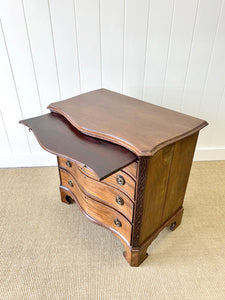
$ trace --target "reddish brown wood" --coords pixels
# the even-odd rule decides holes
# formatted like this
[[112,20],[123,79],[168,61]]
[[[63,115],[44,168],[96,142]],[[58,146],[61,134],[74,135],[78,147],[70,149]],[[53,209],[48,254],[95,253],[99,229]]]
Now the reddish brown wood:
[[[191,136],[184,138],[184,139],[166,147],[157,152],[153,157],[149,157],[148,167],[146,170],[146,182],[142,188],[141,195],[138,192],[135,200],[138,206],[138,201],[143,201],[143,207],[134,212],[138,216],[134,216],[135,220],[133,228],[133,242],[132,246],[139,247],[145,243],[159,227],[170,219],[183,205],[184,197],[196,143],[198,135],[198,133],[196,133]],[[141,224],[140,231],[135,231],[137,224]],[[145,175],[139,175],[137,183],[140,177]]]
[[168,182],[167,192],[162,214],[162,218],[161,222],[165,222],[178,208],[182,207],[186,190],[187,185],[192,163],[193,157],[198,136],[198,132],[176,143],[175,144],[172,164],[171,165],[170,176]]
[[[147,248],[163,229],[168,226],[172,231],[180,225],[183,213],[183,202],[199,130],[208,124],[207,122],[106,90],[102,89],[52,104],[48,107],[55,112],[39,117],[21,121],[24,124],[33,129],[34,133],[42,146],[48,151],[59,155],[58,161],[59,167],[61,200],[66,203],[70,202],[70,197],[75,200],[82,212],[92,221],[111,230],[121,241],[126,249],[124,255],[130,266],[139,266],[147,256]],[[118,204],[115,200],[118,195],[123,201],[123,205]],[[97,138],[105,139],[111,142],[104,141]],[[126,149],[116,144],[126,147]]]
[[[123,168],[121,171],[117,172],[112,175],[101,181],[104,185],[102,185],[106,187],[109,186],[115,188],[115,191],[119,190],[123,193],[133,201],[134,201],[135,180],[130,176],[126,173],[122,171],[124,170]],[[72,172],[72,174],[77,173],[77,167],[81,173],[91,178],[96,180],[96,175],[95,177],[92,170],[91,170],[86,166],[82,166],[69,160],[71,163],[71,167],[66,166],[67,159],[59,157],[59,164],[63,167]],[[124,179],[124,184],[120,186],[117,182],[117,175],[122,176]]]
[[[137,161],[134,162],[126,166],[125,168],[121,169],[121,171],[127,174],[135,181],[136,181],[137,171]],[[95,172],[86,165],[82,164],[78,162],[76,162],[77,165],[83,173],[94,179],[97,179],[98,181],[98,177],[97,177]],[[65,166],[66,164],[66,158],[65,160]]]
[[63,115],[78,129],[84,133],[92,136],[114,142],[125,147],[140,156],[148,156],[153,154],[165,146],[192,134],[207,125],[206,121],[202,120],[180,113],[126,96],[104,89],[101,89],[90,92],[62,101],[52,103],[47,107],[53,111]]
[[139,161],[138,162],[137,175],[138,173],[137,181],[135,189],[135,200],[134,219],[134,223],[132,233],[132,244],[131,242],[132,247],[135,247],[139,245],[140,229],[141,231],[143,211],[144,201],[144,191],[146,186],[147,172],[149,158],[147,157],[140,157]]
[[74,202],[74,200],[72,196],[70,194],[69,196],[65,189],[60,188],[61,201],[67,204],[75,203]]
[[101,180],[136,160],[136,155],[122,147],[111,143],[87,136],[77,130],[62,116],[54,113],[50,113],[42,116],[20,121],[20,123],[25,125],[32,129],[32,130],[40,144],[44,149],[54,154],[76,161],[78,161],[89,166],[96,174],[99,180]]
[[175,212],[175,214],[164,223],[159,226],[149,237],[143,244],[137,247],[131,246],[132,245],[128,245],[121,239],[120,239],[123,244],[125,249],[124,256],[129,264],[132,266],[137,267],[147,258],[148,254],[147,255],[147,250],[151,243],[156,239],[159,234],[164,228],[169,227],[172,231],[174,230],[180,225],[183,214],[183,208],[180,208],[179,210]]
[[130,266],[137,267],[145,260],[148,256],[147,250],[148,246],[146,246],[140,249],[135,249],[126,245],[125,246],[125,252],[124,250],[123,254],[125,258],[129,264]]
[[124,168],[123,167],[123,171],[127,173],[129,175],[136,181],[137,171],[137,163],[136,161],[134,162],[133,163],[129,165]]
[[[111,186],[117,189],[118,189],[124,193],[133,200],[134,198],[135,189],[135,185],[136,181],[131,177],[121,170],[106,178],[102,181],[102,182]],[[124,180],[124,184],[122,185],[118,184],[117,181],[117,176],[121,176]]]
[[181,223],[181,222],[183,215],[183,209],[182,207],[179,214],[175,214],[177,215],[172,219],[173,220],[169,222],[171,223],[167,225],[171,231],[174,231]]
[[134,246],[138,246],[142,244],[157,228],[161,226],[161,220],[162,212],[166,194],[167,184],[169,176],[169,172],[172,158],[174,145],[173,144],[167,146],[159,151],[153,156],[148,158],[148,165],[143,176],[146,176],[146,185],[141,184],[142,188],[141,194],[136,201],[140,200],[141,198],[143,202],[142,215],[139,211],[139,221],[140,225],[139,234],[134,232],[135,239]]
[[[130,243],[132,225],[124,216],[117,211],[110,207],[99,202],[94,200],[82,192],[80,188],[75,179],[70,177],[68,172],[65,171],[60,173],[61,175],[61,180],[62,184],[61,188],[68,192],[68,190],[82,211],[90,220],[94,221],[116,233],[128,244]],[[67,184],[68,178],[73,179],[73,188]],[[121,227],[116,226],[115,222],[114,222],[117,218],[121,223]]]
[[[71,168],[67,168],[67,171],[66,171],[60,167],[60,171],[62,180],[61,184],[69,188],[71,187],[68,185],[69,179],[73,183],[75,179],[82,192],[88,196],[102,203],[112,207],[121,213],[131,222],[133,217],[133,202],[123,193],[120,190],[112,188],[112,187],[97,181],[83,174],[75,164]],[[120,200],[123,201],[123,205],[118,204],[116,201],[117,197],[120,197]],[[59,163],[62,161],[59,157]]]

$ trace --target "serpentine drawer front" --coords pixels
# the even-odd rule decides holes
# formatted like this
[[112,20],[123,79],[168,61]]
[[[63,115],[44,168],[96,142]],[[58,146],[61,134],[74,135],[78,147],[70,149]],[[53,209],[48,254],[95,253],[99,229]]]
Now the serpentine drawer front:
[[180,225],[183,213],[183,202],[195,148],[200,129],[207,125],[206,121],[189,116],[104,89],[89,92],[63,101],[52,103],[48,106],[51,113],[19,122],[31,129],[42,147],[53,154],[57,155],[60,180],[60,190],[61,200],[68,204],[75,202],[86,217],[90,220],[112,231],[121,241],[125,248],[124,256],[131,266],[139,266],[147,256],[147,248],[157,236],[161,230],[168,226],[172,231]]
[[[59,157],[58,160],[59,166],[60,166],[68,170],[72,174],[76,177],[82,178],[83,186],[87,186],[89,182],[89,186],[90,186],[94,185],[92,191],[96,187],[97,187],[102,190],[102,193],[109,194],[106,192],[112,190],[115,194],[117,190],[118,190],[124,193],[124,197],[128,198],[129,197],[133,202],[134,200],[135,180],[124,171],[123,170],[119,171],[112,175],[101,181],[101,183],[97,183],[96,181],[91,180],[91,178],[95,178],[94,176],[90,176],[91,172],[91,171],[87,172],[87,167],[85,166],[79,167],[78,164],[72,162],[72,161]],[[114,187],[115,189],[112,188]]]
[[[90,197],[117,210],[121,213],[132,223],[133,211],[134,202],[124,193],[118,188],[114,188],[109,185],[104,183],[104,179],[101,183],[84,174],[80,170],[77,164],[71,162],[71,167],[67,168],[62,168],[64,160],[63,158],[58,158],[60,170],[61,184],[70,189],[73,185],[74,180],[83,192]],[[71,187],[70,182],[73,182]],[[126,178],[129,176],[127,175],[124,177]],[[66,178],[70,176],[70,179]]]
[[[130,243],[131,237],[131,230],[132,224],[120,213],[109,206],[105,205],[100,202],[95,200],[83,192],[76,181],[69,173],[65,171],[61,171],[61,178],[62,186],[59,187],[65,187],[65,190],[69,191],[71,196],[74,198],[79,199],[79,205],[81,209],[87,215],[100,223],[104,224],[104,226],[109,228],[118,234],[121,235],[126,242]],[[69,185],[68,182],[72,182],[72,186]]]

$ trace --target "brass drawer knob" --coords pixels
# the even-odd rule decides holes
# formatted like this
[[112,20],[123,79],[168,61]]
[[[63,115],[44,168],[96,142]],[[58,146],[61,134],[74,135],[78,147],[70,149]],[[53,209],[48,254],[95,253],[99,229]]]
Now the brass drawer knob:
[[70,167],[71,169],[72,165],[71,163],[68,159],[66,163],[67,167]]
[[124,185],[125,184],[125,180],[123,176],[119,175],[117,175],[116,178],[117,183],[120,185]]
[[68,182],[68,183],[70,187],[73,187],[73,183],[70,179]]
[[120,206],[124,205],[124,201],[123,198],[118,195],[117,194],[116,199],[117,204],[122,205]]
[[115,217],[114,222],[117,227],[121,227],[122,225],[121,221],[117,218],[116,219]]

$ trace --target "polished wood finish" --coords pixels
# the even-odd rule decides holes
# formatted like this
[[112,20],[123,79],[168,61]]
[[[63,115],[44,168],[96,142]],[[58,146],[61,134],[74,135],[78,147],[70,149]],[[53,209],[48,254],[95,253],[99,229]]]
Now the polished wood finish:
[[[134,162],[126,166],[125,168],[124,168],[120,170],[127,174],[135,181],[136,181],[137,171],[137,161]],[[95,172],[86,165],[83,164],[79,162],[76,162],[76,164],[80,169],[80,171],[84,173],[86,175],[94,179],[98,180],[98,178]],[[61,157],[61,165],[65,167],[66,167],[66,165],[67,159]]]
[[193,135],[166,147],[162,149],[153,156],[149,158],[148,166],[146,174],[147,178],[144,190],[143,205],[143,213],[141,217],[141,228],[139,237],[135,236],[138,240],[134,246],[140,246],[148,240],[154,232],[180,208],[182,207],[186,188],[189,175],[196,142],[198,134],[193,134]]
[[124,168],[123,167],[123,171],[129,175],[135,180],[136,180],[137,176],[137,161],[135,161],[135,162],[128,165]]
[[[117,172],[112,175],[101,181],[104,185],[103,186],[107,188],[107,186],[110,186],[114,188],[118,189],[122,192],[133,201],[134,201],[135,184],[135,180],[124,171],[125,169],[120,170],[122,171]],[[79,170],[83,175],[96,180],[96,176],[93,176],[93,172],[86,166],[81,166],[78,164],[71,161],[71,167],[68,167],[66,164],[68,160],[64,158],[60,157],[58,159],[59,165],[63,167],[77,176],[77,169],[80,169]],[[117,182],[117,176],[122,176],[124,179],[124,184],[120,186]]]
[[186,138],[176,143],[175,142],[173,158],[171,165],[170,176],[168,182],[167,193],[163,209],[162,222],[168,219],[178,208],[182,206],[185,194],[189,176],[193,158],[194,152],[198,137],[198,133],[193,134],[193,135]]
[[144,198],[143,211],[140,234],[138,242],[138,245],[142,244],[162,223],[161,217],[162,218],[164,204],[166,197],[167,189],[167,185],[170,173],[170,168],[173,157],[174,144],[167,146],[156,153],[153,157],[149,158],[149,164],[148,162],[146,185],[144,191]]
[[183,207],[177,211],[180,212],[175,214],[175,215],[169,223],[168,222],[166,226],[172,231],[174,231],[181,223],[181,222],[183,215],[183,211],[184,211]]
[[42,116],[20,121],[20,123],[26,125],[32,130],[41,146],[46,150],[52,153],[87,165],[95,172],[98,179],[101,180],[131,163],[136,160],[136,156],[128,150],[120,146],[85,135],[77,130],[62,116],[54,113],[50,113]]
[[[121,170],[127,174],[136,181],[137,173],[137,161],[134,162],[128,165],[124,168]],[[95,172],[86,165],[81,164],[78,162],[77,161],[77,166],[78,164],[82,172],[95,179],[98,179]]]
[[[129,197],[133,200],[134,199],[135,187],[135,180],[121,170],[108,177],[101,181],[104,183],[110,185],[115,188],[119,189]],[[117,182],[117,176],[122,176],[120,177],[124,178],[124,183],[123,185],[119,185]]]
[[140,156],[147,156],[152,155],[165,146],[192,134],[198,131],[207,125],[207,122],[193,117],[145,102],[117,93],[104,89],[101,89],[90,92],[62,101],[51,103],[48,107],[50,110],[61,114],[72,124],[83,133],[112,142],[125,147]]
[[[71,181],[72,183],[76,180],[79,187],[82,192],[95,200],[112,207],[117,210],[121,213],[131,222],[133,217],[133,207],[134,205],[130,198],[120,191],[120,190],[112,188],[112,187],[97,181],[83,174],[75,164],[70,170],[65,170],[60,167],[60,174],[62,181],[62,185],[72,190],[68,182]],[[116,196],[123,200],[123,205],[119,205],[116,201]],[[60,164],[60,157],[59,162]]]
[[[91,220],[111,230],[118,235],[124,240],[126,244],[130,244],[132,224],[124,216],[114,209],[95,200],[85,194],[80,188],[77,182],[68,172],[65,171],[60,173],[61,175],[61,184],[60,189],[64,188],[65,192],[66,190],[76,202],[79,206],[83,213]],[[114,222],[117,218],[121,223],[121,227],[118,227]],[[73,187],[69,186],[67,182],[72,179],[73,181]]]
[[140,157],[138,163],[137,171],[138,175],[137,181],[135,189],[135,206],[133,220],[134,218],[134,224],[132,234],[132,241],[131,246],[135,248],[138,244],[140,233],[142,218],[143,213],[144,197],[144,191],[146,184],[147,174],[147,170],[149,158],[147,157]]
[[168,227],[173,231],[180,225],[183,213],[183,208],[180,208],[175,214],[164,223],[160,225],[156,231],[154,231],[145,243],[138,247],[135,247],[131,245],[128,246],[122,239],[121,241],[123,244],[125,249],[124,256],[128,263],[132,266],[136,267],[140,265],[148,256],[147,251],[147,249],[154,239],[156,239],[159,234],[164,228]]
[[[144,202],[134,211],[134,221],[131,246],[129,255],[126,257],[134,256],[133,261],[138,263],[143,260],[145,251],[159,232],[167,226],[172,227],[169,229],[173,230],[180,225],[183,213],[183,202],[190,171],[195,148],[198,136],[198,132],[191,136],[187,137],[182,140],[167,146],[156,153],[153,157],[149,157],[147,162],[141,168],[141,170],[145,169],[144,174],[139,173],[142,177],[141,184],[142,190],[138,193],[138,188],[136,197],[140,197],[134,201]],[[137,182],[137,187],[138,187],[139,182]],[[170,221],[168,225],[168,220]]]
[[61,201],[67,204],[71,204],[74,203],[74,198],[72,194],[70,194],[68,189],[63,189],[61,185],[60,189]]
[[136,267],[140,265],[148,256],[147,250],[148,246],[148,245],[140,249],[135,249],[132,247],[127,247],[127,245],[124,245],[125,249],[125,252],[124,250],[123,254],[125,258],[129,264],[131,266]]
[[[98,180],[98,178],[95,172],[86,165],[81,163],[77,161],[76,162],[70,159],[62,157],[58,157],[58,162],[59,166],[60,166],[68,170],[69,171],[73,170],[73,168],[77,167],[84,175],[88,176],[93,179]],[[70,164],[72,165],[70,166],[68,166],[67,163]]]
[[200,129],[207,125],[207,122],[106,90],[101,89],[56,103],[52,103],[49,107],[53,112],[47,115],[22,121],[20,122],[31,128],[42,146],[50,152],[57,154],[60,179],[60,192],[62,201],[69,204],[74,200],[83,213],[92,221],[112,231],[121,241],[125,247],[124,257],[131,266],[138,266],[147,258],[147,249],[152,242],[166,226],[172,231],[180,225],[183,214],[183,203],[195,148]]

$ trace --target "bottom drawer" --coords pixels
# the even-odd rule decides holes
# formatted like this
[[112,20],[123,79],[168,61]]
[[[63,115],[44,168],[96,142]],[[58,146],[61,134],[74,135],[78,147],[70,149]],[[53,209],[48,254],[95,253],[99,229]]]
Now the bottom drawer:
[[75,198],[78,205],[83,213],[90,219],[98,224],[103,226],[120,235],[121,237],[126,239],[128,243],[130,243],[132,226],[130,222],[122,215],[112,208],[97,201],[89,197],[82,192],[76,182],[73,179],[73,187],[68,187],[67,180],[65,183],[62,177],[62,184],[60,187],[62,197],[70,196],[71,198]]

